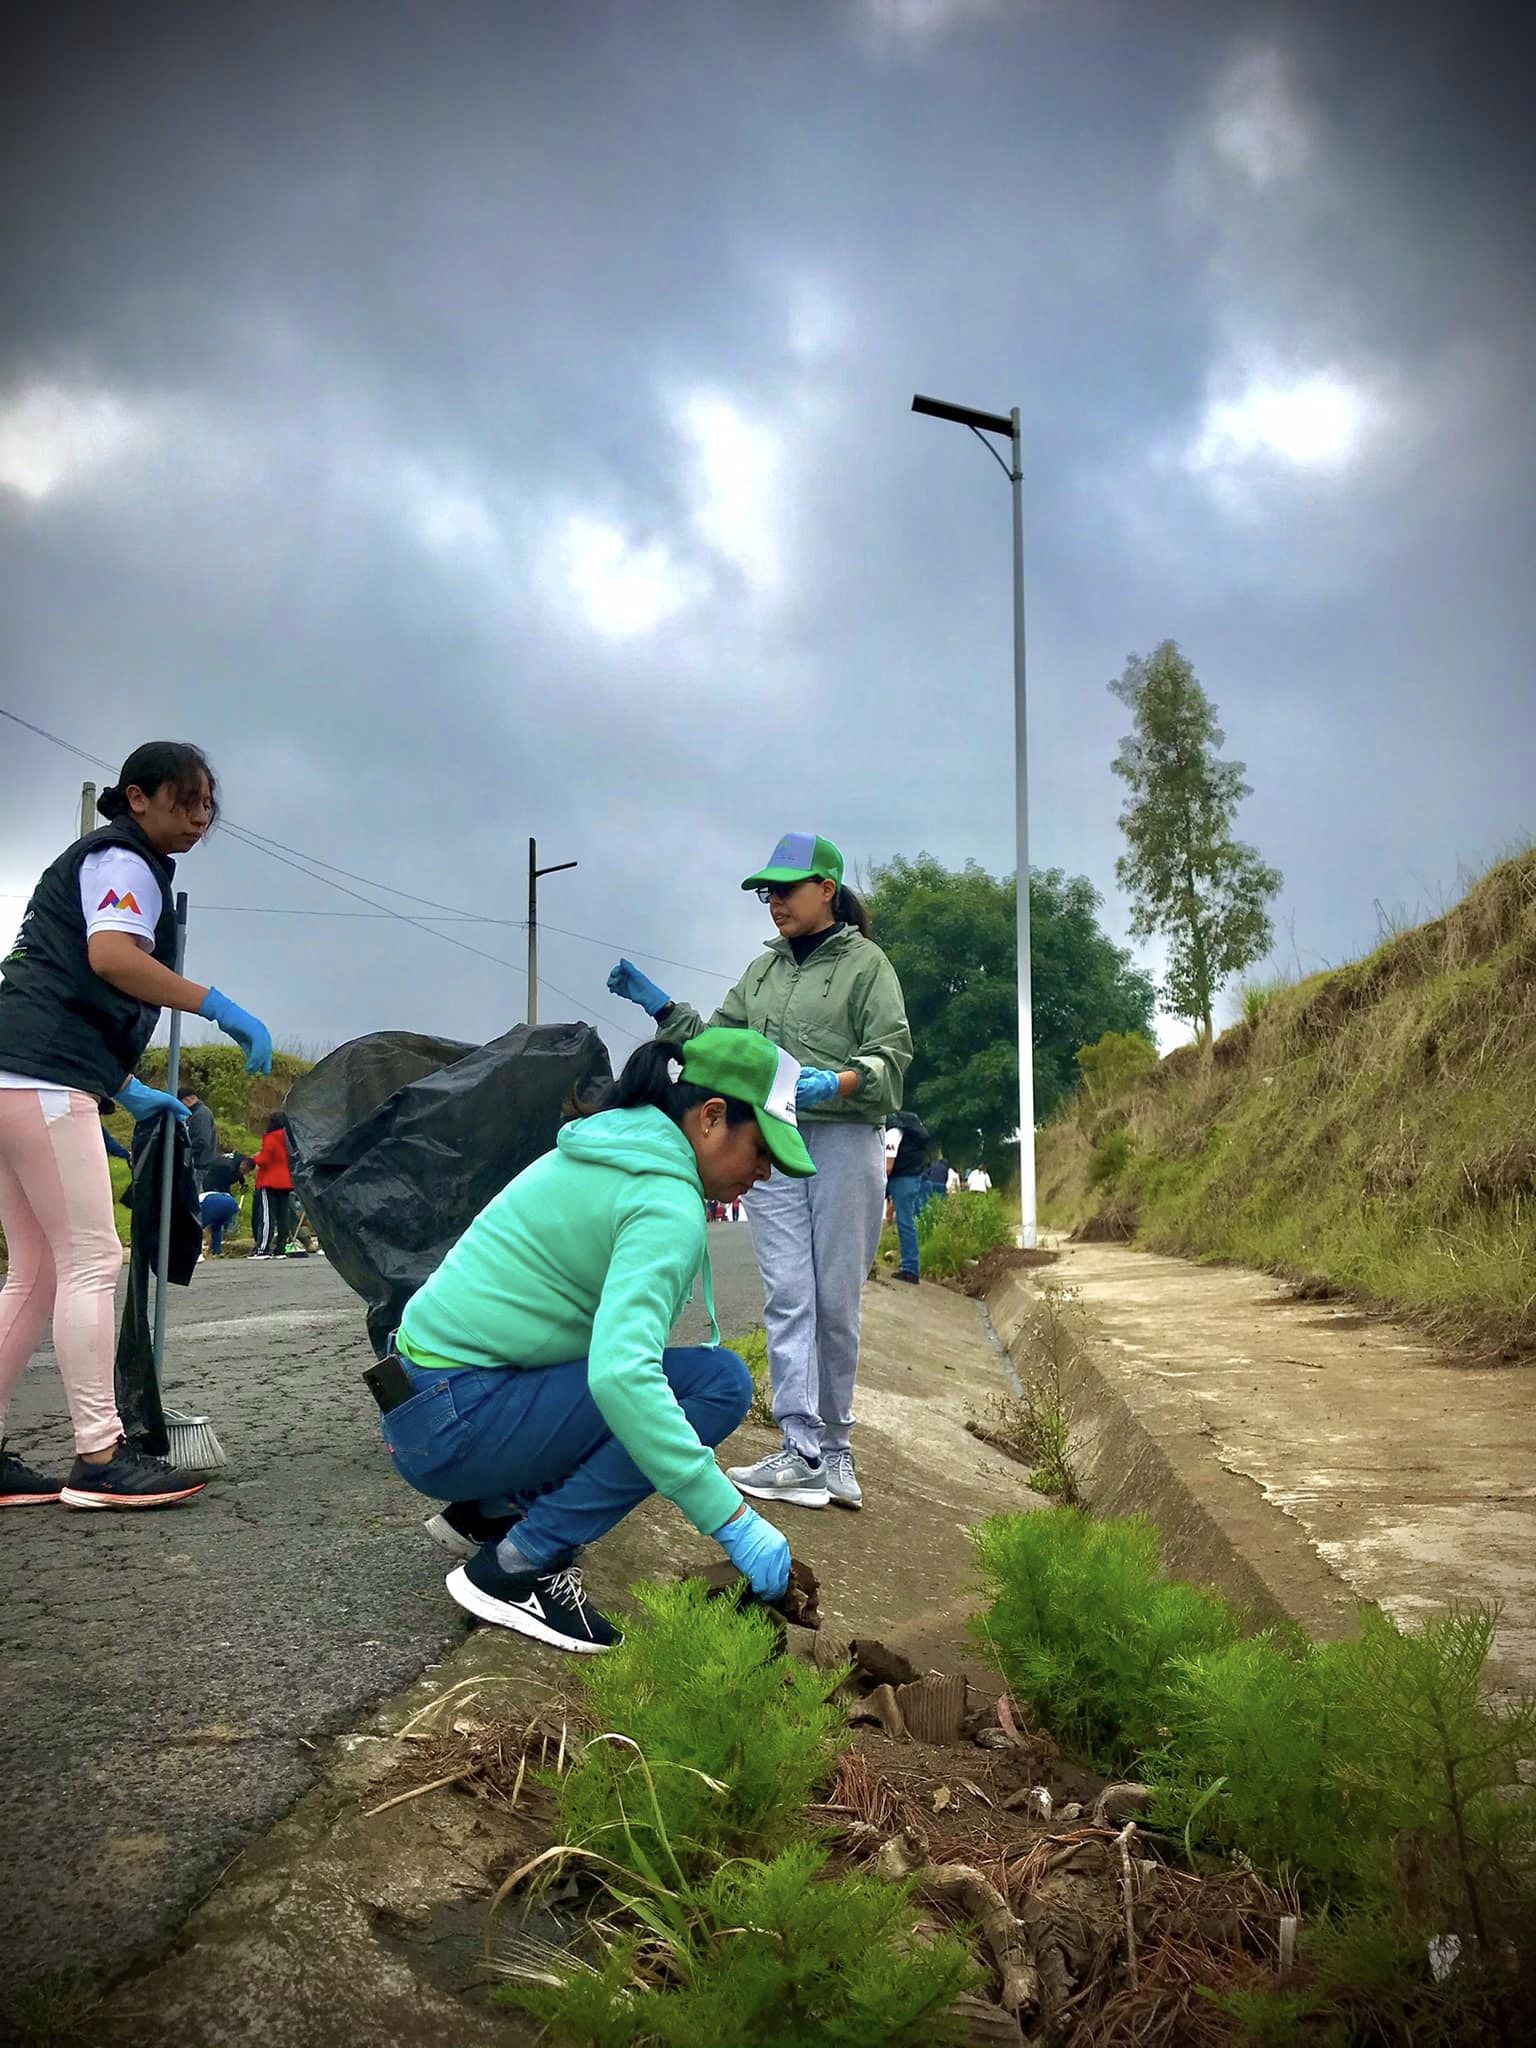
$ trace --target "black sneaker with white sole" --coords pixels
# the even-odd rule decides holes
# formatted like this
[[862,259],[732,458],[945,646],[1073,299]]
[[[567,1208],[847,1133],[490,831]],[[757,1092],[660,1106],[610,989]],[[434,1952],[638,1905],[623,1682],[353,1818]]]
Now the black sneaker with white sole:
[[43,1475],[0,1445],[0,1508],[58,1502],[61,1492],[61,1482]]
[[509,1574],[499,1565],[494,1548],[486,1547],[448,1576],[446,1586],[455,1602],[481,1620],[509,1628],[557,1648],[579,1654],[597,1654],[618,1644],[622,1639],[620,1631],[590,1603],[584,1591],[579,1566]]
[[462,1559],[472,1558],[485,1546],[495,1547],[514,1525],[523,1518],[521,1509],[494,1516],[483,1514],[477,1502],[457,1502],[448,1504],[423,1524],[428,1534],[443,1547]]
[[162,1459],[139,1451],[121,1440],[110,1462],[95,1465],[77,1457],[59,1497],[65,1506],[82,1509],[153,1509],[171,1506],[192,1498],[205,1489],[206,1480],[193,1480]]

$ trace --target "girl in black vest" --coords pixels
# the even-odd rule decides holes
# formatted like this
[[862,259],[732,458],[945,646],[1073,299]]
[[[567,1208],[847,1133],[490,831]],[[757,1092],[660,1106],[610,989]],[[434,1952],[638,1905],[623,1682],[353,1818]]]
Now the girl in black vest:
[[[9,1265],[0,1300],[0,1508],[60,1500],[73,1507],[120,1508],[166,1506],[202,1490],[161,1461],[126,1445],[114,1400],[114,1288],[121,1266],[107,1158],[99,1137],[98,1098],[111,1095],[137,1119],[187,1109],[132,1075],[165,1006],[206,1017],[245,1048],[249,1072],[270,1072],[271,1039],[264,1025],[215,989],[193,983],[175,972],[174,857],[201,840],[217,813],[217,784],[203,752],[189,744],[159,741],[135,749],[97,807],[109,823],[81,838],[45,871],[31,896],[16,943],[0,964],[0,1219]],[[50,1317],[74,1432],[76,1459],[66,1485],[46,1478],[3,1449],[4,1408]]]

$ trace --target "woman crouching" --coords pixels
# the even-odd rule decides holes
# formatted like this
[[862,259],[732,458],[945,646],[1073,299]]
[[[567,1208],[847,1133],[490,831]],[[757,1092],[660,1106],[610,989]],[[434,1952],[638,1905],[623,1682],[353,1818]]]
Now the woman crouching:
[[[701,1532],[714,1538],[763,1599],[783,1596],[791,1563],[785,1538],[744,1502],[711,1453],[745,1418],[753,1387],[742,1359],[718,1345],[707,1246],[706,1200],[732,1201],[778,1171],[808,1178],[815,1170],[795,1121],[796,1062],[754,1031],[712,1028],[679,1047],[654,1042],[637,1050],[595,1112],[561,1129],[555,1150],[536,1161],[490,1202],[407,1306],[394,1348],[415,1393],[381,1418],[399,1473],[420,1492],[456,1503],[443,1535],[473,1532],[484,1541],[446,1581],[452,1598],[473,1614],[567,1650],[596,1653],[618,1641],[618,1631],[585,1597],[576,1556],[656,1491],[668,1497]],[[701,1273],[715,1344],[669,1348],[667,1337]]]

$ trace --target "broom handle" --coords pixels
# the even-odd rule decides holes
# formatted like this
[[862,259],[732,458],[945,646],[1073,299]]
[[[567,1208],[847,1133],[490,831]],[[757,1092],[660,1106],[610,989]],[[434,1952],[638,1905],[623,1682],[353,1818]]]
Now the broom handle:
[[[156,1282],[152,1344],[153,1364],[157,1384],[163,1389],[163,1366],[166,1305],[175,1161],[175,1114],[170,1110],[164,1113],[167,1127],[164,1135],[158,1235],[155,1274]],[[178,1090],[182,1011],[174,1008],[170,1028],[167,1067],[166,1092],[174,1098]],[[187,917],[187,895],[178,891],[175,900],[176,937],[175,971],[180,976],[184,963]]]

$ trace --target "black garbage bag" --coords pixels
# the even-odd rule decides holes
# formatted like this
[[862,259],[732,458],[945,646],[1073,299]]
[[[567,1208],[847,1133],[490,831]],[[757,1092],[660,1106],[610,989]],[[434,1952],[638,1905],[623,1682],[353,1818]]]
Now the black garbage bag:
[[572,1092],[598,1091],[612,1076],[607,1048],[590,1025],[576,1023],[518,1027],[483,1047],[404,1032],[377,1032],[338,1047],[292,1087],[285,1104],[292,1170],[305,1213],[335,1269],[368,1304],[367,1327],[375,1351],[382,1356],[407,1302],[486,1203],[528,1164],[552,1148]]
[[[157,1260],[166,1117],[145,1118],[135,1128],[132,1143],[132,1179],[119,1198],[131,1211],[131,1236],[128,1282],[115,1359],[115,1400],[125,1436],[141,1450],[162,1457],[169,1453],[161,1390],[154,1368],[151,1281]],[[183,1287],[191,1283],[202,1244],[200,1200],[185,1121],[176,1120],[168,1280]]]

